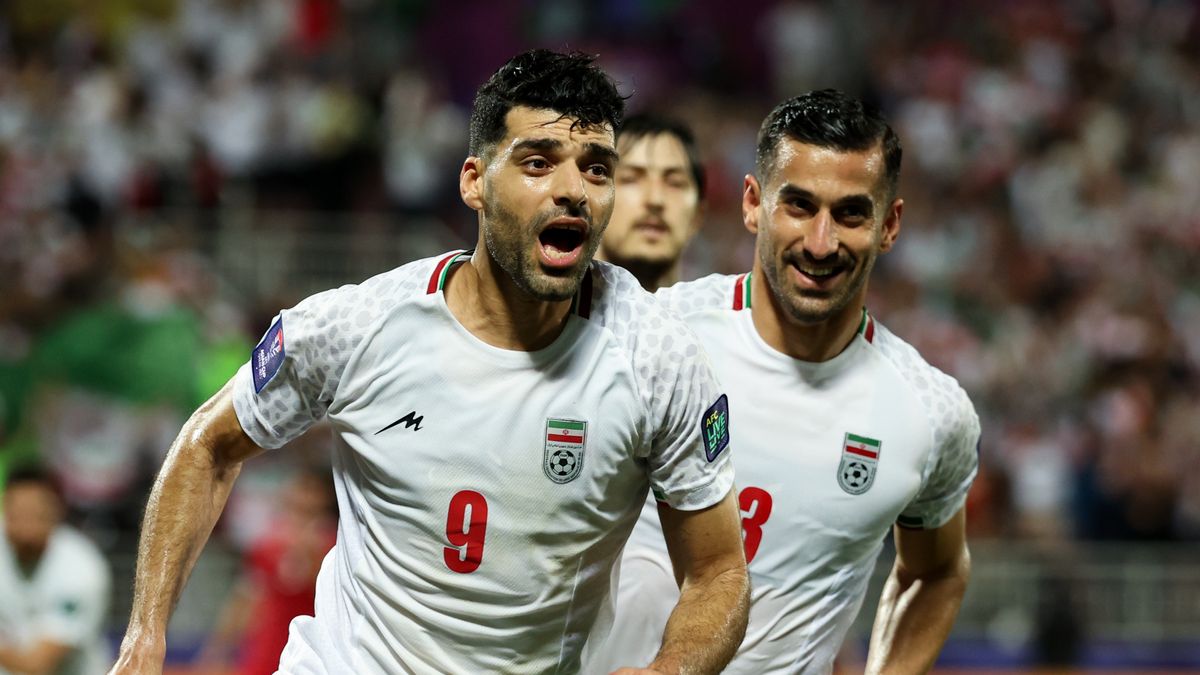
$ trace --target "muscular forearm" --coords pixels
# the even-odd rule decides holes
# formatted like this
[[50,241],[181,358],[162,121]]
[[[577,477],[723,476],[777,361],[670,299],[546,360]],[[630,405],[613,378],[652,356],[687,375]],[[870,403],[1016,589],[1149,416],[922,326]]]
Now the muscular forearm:
[[221,512],[250,445],[238,428],[231,429],[228,420],[212,420],[221,407],[229,405],[228,386],[192,416],[173,445],[156,480],[146,508],[139,547],[133,603],[129,625],[122,647],[118,667],[160,663],[165,651],[165,631],[171,613],[189,574]]
[[664,632],[662,647],[650,668],[665,673],[719,673],[734,655],[743,638],[746,629],[749,600],[749,586],[745,568],[737,567],[720,573],[704,581],[692,584],[685,582],[678,602],[670,617]]
[[895,566],[884,587],[875,619],[869,652],[867,673],[911,675],[930,671],[952,627],[964,594],[969,576],[969,557],[964,550],[960,560],[942,570],[920,577],[906,574],[899,565]]

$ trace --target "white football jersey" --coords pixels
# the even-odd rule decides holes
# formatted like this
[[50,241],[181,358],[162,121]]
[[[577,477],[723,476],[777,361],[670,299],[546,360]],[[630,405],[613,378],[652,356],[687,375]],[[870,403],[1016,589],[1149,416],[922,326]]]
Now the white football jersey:
[[[955,380],[926,363],[914,349],[865,314],[858,334],[842,353],[825,363],[800,362],[767,346],[753,326],[751,307],[749,275],[714,275],[659,291],[659,296],[693,327],[710,357],[739,423],[731,436],[739,451],[736,462],[744,541],[751,579],[752,601],[747,635],[726,673],[828,673],[862,601],[884,538],[893,525],[931,529],[943,525],[962,507],[977,467],[978,419],[969,400]],[[651,659],[678,594],[653,501],[649,501],[622,557],[615,629],[605,647],[589,646],[587,672],[604,672],[618,661]]]
[[340,510],[339,536],[318,577],[315,616],[294,620],[280,670],[287,673],[550,673],[578,671],[581,648],[602,609],[610,617],[614,565],[651,487],[659,498],[679,509],[696,510],[719,502],[733,485],[727,435],[717,443],[702,431],[715,413],[724,421],[727,409],[694,334],[622,269],[596,262],[582,284],[560,337],[538,352],[507,351],[482,342],[453,318],[441,290],[450,269],[470,254],[455,253],[408,264],[359,284],[318,294],[282,312],[236,377],[234,403],[242,428],[261,447],[279,447],[325,415],[334,429],[334,472]]
[[[0,527],[0,643],[26,650],[46,639],[72,648],[52,674],[57,675],[93,675],[104,673],[110,664],[109,652],[103,631],[110,597],[111,579],[109,566],[95,545],[76,529],[62,525],[52,533],[41,559],[29,577],[22,572],[2,527]],[[0,666],[0,675],[9,672]]]

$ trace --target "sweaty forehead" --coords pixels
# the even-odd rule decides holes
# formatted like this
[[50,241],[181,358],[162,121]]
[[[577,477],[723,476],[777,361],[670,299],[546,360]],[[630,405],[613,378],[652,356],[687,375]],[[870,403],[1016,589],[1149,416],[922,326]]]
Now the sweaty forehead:
[[510,147],[520,142],[535,139],[545,139],[568,143],[595,143],[614,148],[614,135],[612,127],[607,124],[586,126],[579,124],[576,119],[548,109],[539,109],[517,106],[508,111],[505,120],[507,133],[500,147]]
[[815,192],[833,191],[846,194],[855,193],[870,193],[881,186],[884,173],[884,160],[881,144],[863,151],[846,151],[813,145],[789,139],[780,143],[775,154],[770,182],[775,186],[790,184]]

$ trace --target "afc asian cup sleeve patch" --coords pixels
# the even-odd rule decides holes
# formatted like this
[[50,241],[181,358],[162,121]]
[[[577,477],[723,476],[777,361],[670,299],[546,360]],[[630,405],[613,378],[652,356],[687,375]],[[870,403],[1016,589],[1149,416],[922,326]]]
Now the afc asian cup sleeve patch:
[[282,325],[282,317],[279,316],[252,352],[251,363],[255,393],[260,393],[265,386],[274,378],[283,363],[285,356],[284,339]]
[[722,394],[711,407],[706,410],[701,419],[701,434],[705,448],[707,461],[712,462],[728,447],[730,439],[729,430],[729,412],[727,395]]

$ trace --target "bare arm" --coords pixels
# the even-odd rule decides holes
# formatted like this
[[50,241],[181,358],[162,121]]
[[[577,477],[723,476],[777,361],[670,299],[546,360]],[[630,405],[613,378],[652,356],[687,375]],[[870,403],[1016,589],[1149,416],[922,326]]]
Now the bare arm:
[[139,547],[133,604],[130,621],[113,673],[160,673],[165,655],[165,634],[169,618],[190,572],[223,508],[243,461],[262,451],[244,433],[232,407],[232,380],[194,413],[184,426],[168,454],[148,500]]
[[874,623],[869,652],[867,673],[929,673],[950,632],[964,595],[970,572],[970,561],[965,532],[965,509],[961,509],[944,526],[933,530],[914,530],[895,527],[896,562],[883,590]]
[[26,649],[19,649],[5,645],[0,645],[0,668],[19,673],[27,673],[31,675],[41,675],[53,672],[72,648],[68,645],[50,640],[44,640]]
[[660,650],[647,671],[672,674],[718,673],[731,659],[740,645],[746,629],[749,603],[749,585],[743,552],[738,515],[732,489],[720,504],[698,511],[680,511],[659,504],[659,514],[668,548],[681,590],[680,597],[666,625]]

